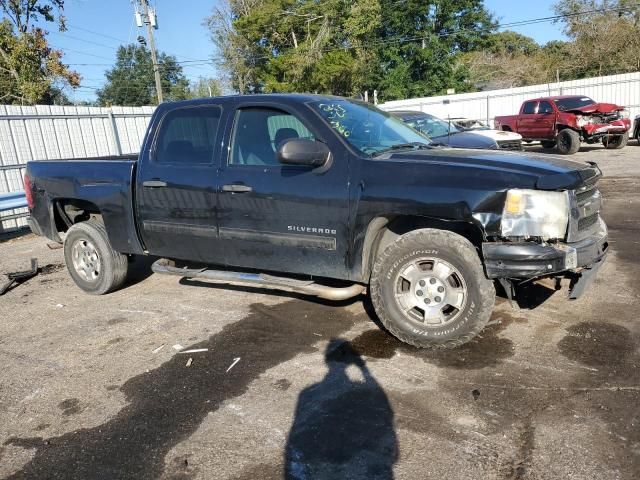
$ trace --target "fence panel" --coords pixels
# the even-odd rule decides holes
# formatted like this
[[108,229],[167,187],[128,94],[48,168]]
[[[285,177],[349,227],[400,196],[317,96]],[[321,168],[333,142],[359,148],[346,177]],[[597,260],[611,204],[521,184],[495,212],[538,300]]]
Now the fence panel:
[[[62,106],[28,106],[0,105],[0,194],[22,191],[26,162],[32,160],[65,159],[138,153],[145,131],[155,107],[115,107],[111,108]],[[22,208],[0,212],[0,233],[24,226],[26,221],[27,208]]]
[[379,106],[386,111],[401,110],[416,110],[426,112],[445,119],[449,118],[462,117],[483,120],[493,125],[494,116],[517,114],[523,101],[541,96],[562,95],[582,95],[591,97],[596,101],[623,105],[630,111],[632,119],[640,113],[640,71],[632,73],[537,85],[498,90],[441,96],[417,98],[387,102]]

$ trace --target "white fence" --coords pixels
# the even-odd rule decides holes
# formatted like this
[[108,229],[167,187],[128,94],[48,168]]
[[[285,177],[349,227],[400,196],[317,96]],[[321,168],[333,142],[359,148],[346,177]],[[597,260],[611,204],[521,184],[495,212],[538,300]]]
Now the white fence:
[[[23,178],[26,162],[30,160],[65,159],[138,153],[150,117],[155,107],[116,107],[108,108],[86,107],[38,106],[0,106],[0,193],[23,191]],[[13,229],[25,225],[26,208],[0,213],[0,232]]]
[[627,107],[633,117],[640,113],[640,72],[632,73],[523,87],[471,93],[419,98],[387,102],[379,107],[387,111],[400,110],[413,110],[426,112],[445,119],[461,117],[483,120],[492,125],[494,116],[517,114],[523,101],[536,97],[556,95],[582,95],[590,97],[599,102],[613,103]]

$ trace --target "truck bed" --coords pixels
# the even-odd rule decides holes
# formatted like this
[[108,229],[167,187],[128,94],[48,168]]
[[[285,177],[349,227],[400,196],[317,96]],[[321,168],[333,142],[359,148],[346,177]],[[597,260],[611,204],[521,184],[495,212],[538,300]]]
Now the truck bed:
[[[31,213],[39,225],[55,228],[55,224],[51,220],[58,208],[58,199],[69,201],[76,200],[94,205],[101,214],[114,249],[126,253],[142,253],[135,226],[133,202],[133,185],[136,167],[137,155],[116,156],[61,160],[28,161],[27,174],[31,182],[35,207]],[[50,238],[59,238],[57,231],[41,232]]]

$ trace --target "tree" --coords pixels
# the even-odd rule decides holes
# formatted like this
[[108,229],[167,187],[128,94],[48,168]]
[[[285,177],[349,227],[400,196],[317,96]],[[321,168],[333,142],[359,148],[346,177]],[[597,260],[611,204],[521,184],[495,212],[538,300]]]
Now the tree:
[[379,89],[381,99],[403,98],[410,95],[430,95],[454,87],[462,90],[466,89],[464,69],[458,69],[457,55],[477,47],[494,23],[480,0],[405,0],[359,0],[352,2],[337,0],[227,0],[206,21],[221,59],[221,67],[227,71],[234,87],[242,93],[251,92],[305,91],[345,95],[354,95],[366,90]]
[[[146,47],[132,44],[125,46],[120,46],[117,51],[115,67],[106,72],[107,82],[103,88],[97,92],[98,101],[99,105],[139,106],[157,104],[157,99],[151,53]],[[189,98],[189,84],[182,72],[182,67],[177,63],[176,58],[161,52],[158,56],[163,94],[167,100],[172,101],[183,100]]]
[[555,4],[555,12],[559,15],[563,15],[564,32],[572,41],[569,45],[568,63],[563,67],[572,70],[574,78],[622,73],[640,69],[640,7],[636,0],[564,0]]
[[570,75],[568,69],[564,68],[568,55],[568,46],[566,42],[556,41],[550,42],[544,46],[540,46],[531,38],[512,31],[492,33],[488,36],[482,49],[467,53],[460,57],[461,64],[467,69],[469,76],[468,81],[476,88],[482,90],[486,89],[509,88],[556,81],[558,72],[561,72],[561,80],[565,79]]
[[456,59],[462,54],[480,48],[483,44],[489,32],[495,25],[491,16],[479,0],[434,0],[428,1],[408,0],[399,4],[393,0],[381,0],[382,14],[381,24],[377,30],[379,45],[377,49],[380,65],[377,83],[384,99],[406,98],[442,94],[449,88],[454,88],[458,91],[467,91],[471,88],[466,81],[468,74]]
[[[47,32],[31,23],[41,20],[48,22],[55,22],[54,10],[62,11],[63,0],[0,0],[0,10],[5,18],[0,21],[0,102],[8,103],[26,104],[51,102],[57,93],[67,86],[76,87],[80,82],[80,76],[62,63],[62,52],[49,47],[46,37]],[[61,32],[65,29],[63,16],[59,14],[57,18]]]
[[222,88],[219,80],[210,78],[204,78],[200,77],[194,84],[190,85],[189,94],[189,98],[199,98],[217,96],[222,95]]

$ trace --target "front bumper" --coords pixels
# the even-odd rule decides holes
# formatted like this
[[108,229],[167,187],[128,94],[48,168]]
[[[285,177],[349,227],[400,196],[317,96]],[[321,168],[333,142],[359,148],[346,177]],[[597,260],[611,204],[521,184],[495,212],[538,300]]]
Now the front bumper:
[[510,243],[486,242],[482,244],[482,248],[487,276],[491,278],[516,279],[528,279],[545,276],[561,274],[579,273],[584,269],[590,269],[604,260],[608,251],[608,237],[606,225],[601,221],[599,230],[592,235],[578,242],[555,244],[540,244],[532,242]]
[[613,134],[623,134],[631,128],[631,124],[629,119],[622,119],[607,123],[601,123],[587,124],[582,127],[587,136],[594,137],[603,136]]

